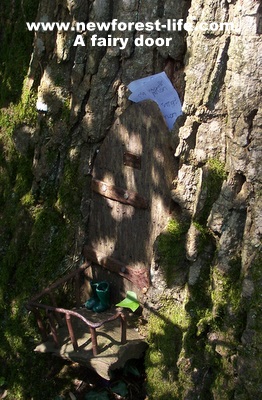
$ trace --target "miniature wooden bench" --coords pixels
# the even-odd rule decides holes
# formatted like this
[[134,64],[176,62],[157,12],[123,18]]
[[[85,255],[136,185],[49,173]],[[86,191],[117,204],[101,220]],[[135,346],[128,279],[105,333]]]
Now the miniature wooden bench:
[[[81,306],[80,286],[81,276],[87,268],[91,266],[91,262],[86,262],[79,268],[60,279],[29,300],[26,305],[27,309],[32,312],[35,316],[42,340],[42,343],[38,344],[34,351],[43,352],[50,352],[58,356],[95,369],[97,373],[106,379],[110,379],[110,371],[114,369],[123,367],[126,361],[131,358],[137,358],[141,357],[147,346],[143,337],[134,329],[133,318],[127,320],[126,315],[123,310],[114,308],[98,314],[88,310]],[[58,290],[74,281],[75,303],[73,307],[64,308],[57,305],[57,300]]]

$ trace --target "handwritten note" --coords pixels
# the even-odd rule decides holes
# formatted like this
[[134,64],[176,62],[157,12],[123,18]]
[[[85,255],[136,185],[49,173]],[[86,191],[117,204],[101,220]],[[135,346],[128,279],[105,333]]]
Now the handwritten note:
[[131,82],[128,86],[129,90],[133,93],[129,96],[129,100],[136,102],[149,99],[155,101],[158,105],[163,115],[169,129],[171,130],[178,116],[182,114],[182,109],[180,100],[178,95],[172,84],[164,71],[160,73]]

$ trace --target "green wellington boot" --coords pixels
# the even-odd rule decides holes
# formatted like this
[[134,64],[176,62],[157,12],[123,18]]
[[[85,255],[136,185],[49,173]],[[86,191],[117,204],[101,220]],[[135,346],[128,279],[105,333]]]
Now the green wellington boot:
[[90,283],[92,290],[92,297],[91,297],[86,301],[84,305],[87,309],[92,310],[94,306],[96,306],[100,304],[100,302],[96,292],[96,289],[99,284],[99,283],[90,282]]
[[109,283],[105,281],[103,281],[98,284],[96,288],[96,293],[99,299],[99,303],[92,308],[94,312],[102,312],[106,310],[110,307],[110,298],[109,287]]

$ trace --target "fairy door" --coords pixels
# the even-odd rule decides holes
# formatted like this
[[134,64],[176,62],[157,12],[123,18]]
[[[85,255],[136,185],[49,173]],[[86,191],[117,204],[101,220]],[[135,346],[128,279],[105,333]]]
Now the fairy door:
[[131,105],[115,122],[111,130],[105,139],[95,159],[92,176],[93,199],[89,224],[89,239],[84,251],[85,256],[121,277],[125,277],[131,284],[141,289],[147,288],[150,284],[150,269],[153,258],[154,244],[157,237],[165,227],[170,216],[170,192],[174,167],[174,156],[169,144],[170,134],[157,105],[153,102],[149,101]]

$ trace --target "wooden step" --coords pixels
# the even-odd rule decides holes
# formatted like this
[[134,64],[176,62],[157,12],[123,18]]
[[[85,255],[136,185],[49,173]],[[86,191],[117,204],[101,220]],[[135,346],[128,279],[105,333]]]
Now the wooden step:
[[[59,347],[56,347],[51,335],[48,341],[42,343],[36,346],[35,351],[44,353],[49,352],[55,355],[71,361],[75,362],[93,369],[102,377],[109,380],[111,377],[111,371],[124,367],[124,364],[130,359],[137,358],[141,358],[147,347],[147,344],[144,337],[139,334],[136,327],[136,318],[133,316],[127,319],[127,344],[121,345],[121,333],[119,320],[115,320],[107,323],[97,329],[97,334],[98,348],[99,352],[97,356],[93,355],[90,333],[87,326],[78,318],[73,318],[72,322],[79,347],[78,351],[75,351],[71,342],[66,325],[58,328]],[[114,314],[108,311],[98,314],[85,309],[86,308],[74,309],[90,321],[97,322],[108,318]]]

